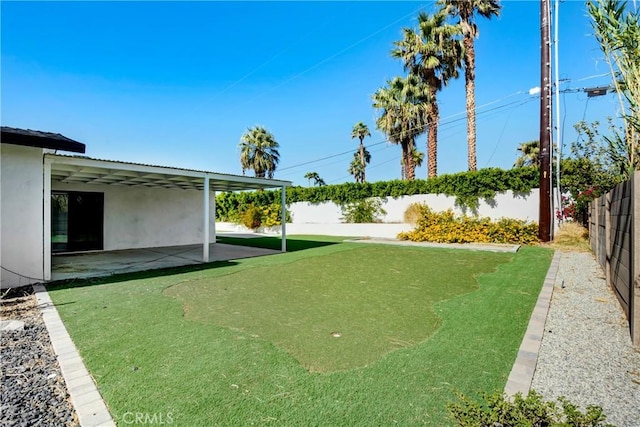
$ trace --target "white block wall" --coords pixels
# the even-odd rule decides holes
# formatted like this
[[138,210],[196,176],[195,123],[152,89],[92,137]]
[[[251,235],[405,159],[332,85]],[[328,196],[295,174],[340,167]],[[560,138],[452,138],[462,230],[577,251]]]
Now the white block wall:
[[[443,211],[450,209],[459,214],[473,215],[477,213],[481,217],[487,217],[497,219],[504,217],[537,222],[539,209],[539,189],[534,189],[528,194],[515,194],[510,191],[496,195],[489,203],[481,198],[477,211],[473,212],[467,208],[463,209],[455,205],[455,197],[437,194],[403,196],[396,199],[389,197],[383,202],[382,207],[387,213],[379,218],[385,223],[402,223],[405,210],[411,203],[425,203],[435,211]],[[341,208],[332,202],[325,202],[315,205],[308,202],[297,202],[290,205],[289,210],[292,216],[292,224],[337,224],[343,222]]]
[[[435,211],[443,211],[451,209],[458,214],[477,215],[497,220],[504,217],[524,220],[534,222],[538,222],[539,202],[539,189],[534,189],[528,194],[515,194],[510,191],[496,195],[494,199],[488,202],[481,199],[477,211],[463,209],[455,205],[455,197],[435,194],[403,196],[396,199],[389,197],[383,202],[382,207],[387,213],[380,217],[381,223],[369,224],[347,224],[343,222],[343,216],[340,207],[332,202],[324,202],[317,204],[312,204],[308,202],[298,202],[290,204],[289,211],[292,217],[292,223],[288,223],[286,229],[288,235],[300,234],[357,237],[396,238],[398,233],[413,230],[414,226],[403,222],[404,212],[411,203],[425,203]],[[232,232],[249,233],[254,232],[240,225],[221,221],[217,226],[221,232]],[[280,227],[274,227],[267,229],[258,229],[257,233],[270,234],[280,234]]]

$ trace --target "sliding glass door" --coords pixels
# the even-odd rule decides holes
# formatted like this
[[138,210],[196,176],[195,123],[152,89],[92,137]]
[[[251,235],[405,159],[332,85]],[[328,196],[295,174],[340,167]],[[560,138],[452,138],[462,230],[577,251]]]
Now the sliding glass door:
[[104,193],[84,192],[67,192],[53,191],[52,195],[51,208],[51,233],[52,252],[63,252],[97,250],[103,250],[104,199]]

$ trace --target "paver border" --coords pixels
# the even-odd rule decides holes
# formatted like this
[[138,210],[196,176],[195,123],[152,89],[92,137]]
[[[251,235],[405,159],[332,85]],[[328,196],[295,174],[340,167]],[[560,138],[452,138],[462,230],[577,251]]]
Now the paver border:
[[505,386],[504,391],[508,396],[513,396],[519,392],[526,396],[530,390],[537,363],[540,347],[544,333],[544,329],[552,297],[561,256],[560,251],[555,251],[541,290],[529,321],[529,323],[521,344],[515,361]]
[[34,284],[32,286],[55,353],[73,405],[77,414],[79,422],[82,427],[112,427],[116,426],[102,397],[99,392],[93,379],[86,368],[57,311],[44,285],[40,284]]

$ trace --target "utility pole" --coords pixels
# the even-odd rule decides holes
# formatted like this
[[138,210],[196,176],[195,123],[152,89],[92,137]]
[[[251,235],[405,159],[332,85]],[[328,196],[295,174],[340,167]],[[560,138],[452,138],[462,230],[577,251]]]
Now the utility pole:
[[[561,187],[560,183],[561,177],[561,164],[563,144],[562,137],[562,127],[560,105],[560,99],[561,93],[560,88],[559,65],[559,8],[560,0],[555,0],[554,7],[554,22],[553,26],[554,34],[554,67],[553,71],[555,91],[555,123],[556,137],[554,142],[552,151],[555,155],[556,159],[556,166],[555,170],[556,182],[556,209],[560,211],[563,209]],[[553,164],[553,156],[551,156],[551,161]],[[555,235],[555,226],[553,229]]]
[[539,214],[539,230],[538,237],[543,242],[548,242],[551,238],[551,128],[550,124],[551,108],[551,75],[550,52],[550,9],[549,0],[541,0],[540,18],[541,22],[541,73],[540,122],[540,182],[539,189],[540,193]]

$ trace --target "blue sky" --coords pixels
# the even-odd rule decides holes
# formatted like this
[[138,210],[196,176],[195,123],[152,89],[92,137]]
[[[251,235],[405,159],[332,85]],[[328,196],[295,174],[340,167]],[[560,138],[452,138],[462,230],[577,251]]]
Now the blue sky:
[[[434,2],[0,2],[1,11],[1,125],[55,132],[87,144],[87,155],[93,157],[201,169],[240,174],[237,144],[247,128],[257,124],[267,127],[280,144],[281,161],[275,177],[306,186],[305,172],[316,171],[328,183],[353,181],[346,170],[358,143],[349,137],[354,123],[364,121],[373,132],[365,141],[373,157],[366,176],[371,181],[400,178],[400,148],[386,143],[384,135],[375,130],[375,115],[370,96],[390,78],[403,74],[402,64],[388,55],[395,41],[400,39],[402,27],[415,26],[418,10],[433,11]],[[539,138],[539,100],[527,92],[539,84],[539,1],[504,1],[501,18],[479,21],[480,37],[476,42],[477,62],[476,94],[478,109],[478,167],[512,167],[519,143]],[[559,46],[561,90],[608,85],[607,69],[593,36],[583,1],[564,0],[560,5]],[[464,85],[463,77],[440,93],[441,124],[439,138],[438,173],[466,171],[466,131]],[[580,120],[601,120],[616,114],[616,102],[613,94],[588,100],[585,92],[566,92],[563,96],[564,145],[576,138],[572,125]],[[426,134],[417,139],[418,148],[425,152]],[[425,165],[417,170],[417,177],[426,177]]]

